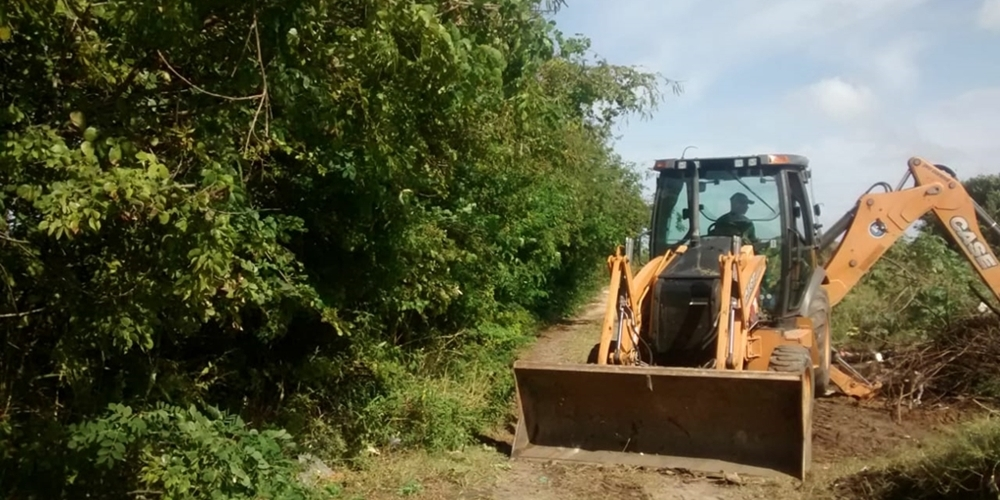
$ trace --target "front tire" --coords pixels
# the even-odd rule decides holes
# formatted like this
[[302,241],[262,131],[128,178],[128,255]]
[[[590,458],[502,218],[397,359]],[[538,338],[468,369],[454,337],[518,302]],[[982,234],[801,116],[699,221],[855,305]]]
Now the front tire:
[[[598,364],[598,360],[600,347],[600,343],[596,343],[593,347],[590,352],[587,359],[587,364]],[[609,345],[609,354],[613,352],[617,346],[617,342],[611,341]]]
[[[812,387],[815,388],[815,372],[811,356],[809,349],[804,346],[798,345],[786,345],[777,345],[770,356],[768,370],[776,372],[797,374],[806,373],[809,378],[813,381]],[[809,398],[810,403],[809,408],[810,415],[814,407],[817,394],[814,389]]]
[[808,348],[798,345],[779,345],[774,348],[770,357],[768,369],[772,371],[786,373],[800,373],[813,369],[812,360]]
[[819,286],[810,304],[808,316],[813,325],[813,338],[819,354],[819,365],[815,371],[815,394],[824,396],[830,394],[830,372],[832,353],[830,342],[830,314],[829,297],[825,288]]

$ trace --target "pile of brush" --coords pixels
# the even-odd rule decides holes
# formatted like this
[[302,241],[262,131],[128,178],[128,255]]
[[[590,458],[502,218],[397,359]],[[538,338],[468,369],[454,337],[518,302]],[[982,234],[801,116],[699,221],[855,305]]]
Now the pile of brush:
[[860,353],[845,352],[840,355],[870,381],[882,383],[880,393],[895,405],[914,406],[959,398],[1000,399],[1000,317],[993,314],[970,316],[924,340],[878,352]]
[[844,358],[859,367],[863,375],[882,384],[881,394],[899,417],[902,407],[929,406],[939,403],[948,406],[961,401],[977,403],[988,410],[983,418],[966,421],[915,449],[901,450],[899,456],[887,462],[839,479],[830,486],[838,498],[850,499],[919,500],[1000,498],[1000,421],[988,406],[997,407],[1000,399],[1000,317],[990,314],[966,318],[927,340],[877,353],[845,353]]

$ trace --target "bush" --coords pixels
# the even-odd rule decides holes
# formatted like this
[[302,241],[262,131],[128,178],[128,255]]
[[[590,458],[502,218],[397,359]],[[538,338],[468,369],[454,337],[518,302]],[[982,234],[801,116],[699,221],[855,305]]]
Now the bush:
[[[149,498],[180,499],[246,499],[303,500],[314,498],[314,492],[296,477],[301,471],[292,457],[296,447],[290,435],[282,430],[259,430],[249,427],[237,416],[209,407],[202,411],[159,403],[147,410],[135,411],[129,406],[112,403],[104,413],[82,422],[66,426],[48,425],[48,434],[17,436],[22,449],[9,451],[16,453],[18,467],[2,471],[8,498],[56,498],[67,494],[74,498],[119,498],[141,496]],[[66,477],[65,482],[38,482],[37,477]]]
[[[121,489],[121,478],[134,491],[144,490],[165,499],[247,499],[304,500],[311,494],[294,478],[298,468],[288,454],[294,448],[291,436],[283,430],[258,431],[247,427],[239,417],[225,414],[208,407],[209,417],[196,409],[159,405],[148,411],[133,413],[131,407],[113,404],[105,417],[69,427],[69,448],[80,455],[80,463],[96,455],[94,466],[70,475],[70,484],[92,491],[91,495],[107,495],[107,488]],[[108,484],[104,481],[110,474],[115,479]]]
[[866,344],[878,347],[929,339],[942,332],[950,331],[955,324],[975,313],[979,300],[969,289],[969,285],[978,283],[979,279],[963,256],[952,249],[943,237],[922,231],[912,240],[901,240],[891,247],[862,280],[833,311],[832,322],[835,340]]
[[656,76],[589,58],[587,40],[563,37],[545,18],[537,0],[501,0],[485,6],[451,2],[196,1],[168,0],[155,3],[36,0],[0,6],[0,67],[11,68],[0,81],[0,205],[8,222],[0,231],[0,328],[0,401],[11,402],[0,414],[0,492],[31,480],[66,495],[66,468],[43,451],[61,446],[65,425],[96,420],[112,402],[144,415],[158,404],[220,408],[256,426],[279,423],[325,455],[348,457],[393,438],[409,446],[452,447],[472,439],[475,430],[501,414],[512,387],[509,365],[514,349],[530,340],[535,323],[565,315],[592,291],[608,253],[648,219],[637,174],[611,150],[612,130],[619,117],[645,111],[659,99]]

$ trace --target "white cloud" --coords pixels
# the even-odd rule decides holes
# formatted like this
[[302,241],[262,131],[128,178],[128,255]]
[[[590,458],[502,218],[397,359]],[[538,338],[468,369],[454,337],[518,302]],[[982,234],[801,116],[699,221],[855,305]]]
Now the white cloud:
[[877,100],[873,92],[867,86],[851,83],[839,77],[825,79],[810,85],[793,93],[790,100],[793,105],[797,107],[801,106],[819,112],[823,117],[842,122],[849,122],[867,116],[876,108]]
[[[740,1],[753,13],[740,24],[740,38],[757,40],[762,39],[772,39],[785,43],[790,40],[803,41],[820,38],[841,30],[874,21],[879,22],[924,3],[927,0],[814,0],[806,2],[800,0],[766,1]],[[767,29],[767,27],[780,27],[780,29]]]
[[887,119],[870,122],[838,134],[820,136],[790,148],[794,152],[809,156],[814,173],[814,188],[819,202],[824,203],[823,222],[829,224],[851,207],[865,190],[874,183],[884,181],[894,188],[906,170],[906,161],[915,155],[931,162],[949,165],[962,178],[1000,171],[1000,143],[995,139],[1000,133],[1000,87],[973,90],[931,105],[926,111],[916,113],[896,122]]
[[922,38],[904,36],[891,41],[887,44],[869,52],[869,57],[860,59],[871,66],[871,70],[885,87],[894,91],[911,90],[916,86],[920,73],[917,59],[925,45]]
[[970,90],[936,105],[920,117],[917,127],[923,144],[949,148],[948,160],[963,164],[966,168],[960,168],[959,176],[986,172],[997,173],[1000,169],[1000,105],[1000,86]]
[[[891,77],[903,73],[908,77],[914,72],[905,70],[907,57],[915,52],[902,43],[885,47],[878,61],[871,63],[873,53],[871,37],[880,37],[887,25],[903,14],[927,2],[918,0],[717,0],[709,7],[690,0],[667,2],[660,0],[626,0],[623,5],[602,0],[602,7],[580,0],[567,8],[591,8],[600,12],[584,22],[586,33],[606,32],[615,41],[595,42],[594,49],[603,53],[616,49],[628,50],[643,66],[681,80],[698,79],[698,89],[707,88],[724,73],[736,66],[750,64],[761,56],[774,57],[802,51],[815,51],[834,58],[850,49],[854,65],[877,65],[888,69],[876,70]],[[686,93],[682,100],[696,102],[705,94]],[[669,9],[669,14],[662,13],[661,9]]]
[[980,28],[990,31],[995,31],[1000,32],[1000,0],[983,0],[978,13],[977,23]]
[[[996,65],[976,64],[974,54],[993,50],[967,31],[977,14],[979,27],[1000,30],[1000,0],[946,3],[915,0],[718,0],[710,3],[687,0],[571,0],[568,32],[581,31],[593,40],[593,50],[619,64],[635,64],[689,83],[680,97],[669,96],[651,120],[621,125],[616,150],[646,170],[655,158],[678,156],[685,146],[696,145],[686,156],[706,156],[777,152],[808,155],[813,166],[815,195],[825,206],[822,221],[829,226],[874,183],[884,180],[894,187],[906,170],[906,162],[912,155],[952,166],[961,177],[1000,172],[1000,82]],[[932,70],[941,67],[960,68],[963,78],[949,78]]]

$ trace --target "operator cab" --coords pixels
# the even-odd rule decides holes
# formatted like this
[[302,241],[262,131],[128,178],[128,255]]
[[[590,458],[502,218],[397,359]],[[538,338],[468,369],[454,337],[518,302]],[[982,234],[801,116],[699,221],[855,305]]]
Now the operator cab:
[[717,258],[689,256],[686,261],[697,261],[694,265],[703,274],[712,266],[718,268],[717,255],[731,247],[732,237],[739,237],[742,244],[752,244],[756,254],[767,255],[768,262],[761,293],[761,306],[768,317],[781,318],[796,312],[816,264],[816,226],[813,218],[819,214],[818,207],[811,207],[806,188],[810,175],[807,158],[799,155],[762,154],[749,156],[657,160],[653,169],[658,172],[650,234],[650,255],[657,256],[685,244],[693,254],[713,253]]

